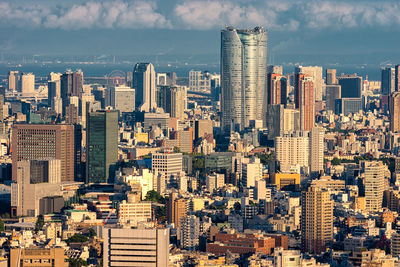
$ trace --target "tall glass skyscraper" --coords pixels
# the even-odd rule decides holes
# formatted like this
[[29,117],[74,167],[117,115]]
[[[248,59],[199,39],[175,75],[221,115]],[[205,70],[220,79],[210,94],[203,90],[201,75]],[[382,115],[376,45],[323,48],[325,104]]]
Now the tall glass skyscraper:
[[87,144],[86,183],[102,183],[113,182],[115,171],[115,166],[118,160],[118,111],[114,110],[107,110],[94,112],[88,114],[87,137]]
[[156,102],[156,79],[154,66],[150,63],[136,63],[133,73],[133,86],[135,90],[135,103],[136,109],[146,112],[151,112],[157,107]]
[[221,69],[222,89],[221,93],[222,97],[222,117],[221,126],[225,132],[231,130],[240,131],[249,126],[251,121],[254,121],[255,125],[265,124],[266,108],[266,85],[267,63],[267,32],[261,27],[256,27],[253,29],[247,29],[241,30],[230,27],[226,27],[221,33]]

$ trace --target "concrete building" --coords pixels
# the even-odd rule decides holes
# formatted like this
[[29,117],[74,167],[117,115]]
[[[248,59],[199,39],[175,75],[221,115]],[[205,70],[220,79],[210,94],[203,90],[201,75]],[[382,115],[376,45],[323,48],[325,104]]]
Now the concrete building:
[[395,68],[391,67],[382,67],[381,70],[381,94],[386,96],[391,95],[394,91],[395,93]]
[[310,169],[311,173],[319,173],[324,170],[324,141],[325,129],[323,128],[313,127],[310,133]]
[[206,184],[208,191],[212,193],[215,190],[219,188],[222,188],[225,184],[225,175],[223,174],[213,173],[215,174],[207,175],[206,178]]
[[389,107],[390,125],[390,130],[393,132],[400,132],[400,92],[393,92],[395,93],[391,94],[389,101]]
[[103,247],[103,267],[122,266],[132,266],[143,267],[147,266],[162,267],[168,266],[169,262],[169,228],[145,229],[129,229],[107,228],[103,228],[103,235],[104,242]]
[[119,223],[124,224],[129,224],[136,227],[139,222],[146,222],[151,221],[152,217],[152,211],[151,202],[142,202],[132,203],[126,202],[124,199],[119,205],[118,211],[119,219]]
[[331,200],[329,191],[323,189],[317,186],[310,186],[307,191],[302,191],[301,196],[302,209],[301,220],[301,232],[302,250],[309,253],[318,254],[325,251],[326,248],[333,239],[333,200]]
[[263,167],[262,163],[261,163],[259,158],[253,156],[249,162],[250,163],[244,163],[242,166],[242,176],[243,186],[246,187],[253,187],[255,186],[255,182],[262,179],[263,175],[262,176]]
[[340,115],[342,114],[346,116],[350,114],[353,114],[358,113],[363,109],[362,106],[362,99],[360,98],[343,98],[339,99],[335,99],[335,114]]
[[280,168],[281,172],[290,172],[295,166],[310,168],[310,143],[309,132],[305,131],[297,131],[295,132],[287,133],[281,136],[275,138],[275,147],[276,159],[280,164]]
[[136,109],[146,112],[151,112],[157,108],[156,87],[155,71],[154,66],[150,63],[137,63],[134,68],[133,75],[133,87],[135,90],[135,105]]
[[338,82],[336,74],[336,69],[326,69],[326,85],[337,85],[338,83]]
[[170,114],[170,118],[177,118],[182,121],[185,119],[185,114],[184,112],[186,108],[187,104],[187,94],[185,86],[160,86],[159,93],[158,106],[163,108],[166,113]]
[[287,81],[286,77],[281,74],[277,73],[268,73],[267,76],[267,101],[268,105],[270,105],[281,104],[286,105],[287,101]]
[[300,267],[301,265],[302,256],[300,251],[298,250],[285,250],[282,248],[276,248],[274,251],[274,267]]
[[87,153],[86,157],[87,161],[86,166],[86,183],[106,183],[114,180],[115,172],[115,165],[118,160],[118,112],[114,110],[102,111],[92,112],[88,114],[87,131]]
[[8,87],[9,91],[11,91],[15,92],[20,91],[19,88],[19,82],[20,78],[19,73],[18,71],[9,71],[8,76]]
[[[46,159],[57,159],[61,160],[61,181],[74,181],[75,161],[75,134],[73,125],[30,124],[14,124],[12,128],[12,138],[11,147],[13,152],[11,157],[13,163],[23,160]],[[16,164],[13,164],[13,180],[16,180]]]
[[395,233],[391,235],[391,255],[394,257],[400,257],[400,235],[399,233]]
[[210,93],[211,91],[211,74],[208,72],[204,72],[200,71],[190,70],[189,73],[189,89],[190,91],[201,92],[205,92]]
[[338,82],[341,87],[341,97],[344,98],[361,98],[362,82],[362,78],[358,76],[356,75],[358,74],[342,74],[341,76],[337,78]]
[[189,215],[189,216],[182,217],[180,221],[181,243],[181,247],[188,250],[196,250],[199,244],[200,226],[200,219],[194,215]]
[[[179,176],[182,171],[182,153],[170,153],[164,152],[166,153],[153,153],[152,156],[152,168],[153,172],[157,173],[161,176],[157,179],[162,179],[164,180],[166,185],[168,179],[172,176],[174,175]],[[165,189],[160,192],[158,192],[163,194]]]
[[267,54],[267,31],[260,27],[249,29],[241,30],[230,27],[226,27],[221,33],[221,109],[222,113],[221,126],[225,132],[241,130],[249,126],[251,120],[265,121],[266,95]]
[[35,92],[35,75],[32,73],[23,73],[21,76],[21,91],[23,95],[27,95],[32,94]]
[[61,196],[60,177],[60,160],[47,160],[47,164],[40,164],[36,161],[19,161],[15,163],[16,173],[15,180],[11,187],[11,216],[38,216],[40,213],[40,209],[45,210],[45,208],[40,208],[41,200],[47,197],[57,196]]
[[118,110],[122,113],[123,112],[134,112],[135,108],[135,89],[125,86],[120,86],[111,87],[109,90],[109,105],[113,107],[113,109]]
[[281,136],[285,133],[300,130],[300,114],[298,110],[292,109],[284,108],[284,105],[271,105],[273,104],[267,106],[267,119],[268,139],[273,141],[276,137]]
[[11,248],[10,253],[9,266],[17,266],[32,267],[36,266],[51,267],[65,267],[69,266],[67,259],[67,257],[64,252],[64,248],[58,247],[49,248],[35,247],[30,247],[28,248]]
[[295,107],[299,109],[300,115],[300,129],[310,131],[314,125],[315,121],[315,101],[314,90],[313,85],[314,87],[314,82],[313,78],[302,73],[295,73]]
[[383,196],[384,186],[384,177],[385,167],[382,162],[365,162],[365,193],[366,211],[379,211],[382,207]]
[[175,193],[171,193],[167,204],[167,222],[170,224],[174,224],[175,228],[179,228],[181,221],[181,219],[187,216],[188,206],[187,200],[182,198],[178,198],[177,194]]

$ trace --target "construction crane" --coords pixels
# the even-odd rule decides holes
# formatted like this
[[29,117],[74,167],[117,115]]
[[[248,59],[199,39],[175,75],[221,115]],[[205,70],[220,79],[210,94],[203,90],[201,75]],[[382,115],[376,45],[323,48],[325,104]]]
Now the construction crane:
[[113,214],[114,214],[116,210],[115,209],[111,209],[111,210],[107,216],[103,223],[103,225],[105,225],[111,216]]

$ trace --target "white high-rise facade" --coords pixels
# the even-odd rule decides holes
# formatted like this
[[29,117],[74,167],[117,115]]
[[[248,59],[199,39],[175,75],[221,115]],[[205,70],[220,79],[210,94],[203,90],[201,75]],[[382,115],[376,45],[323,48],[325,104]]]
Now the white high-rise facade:
[[136,63],[133,73],[133,86],[135,90],[135,107],[141,111],[147,112],[151,112],[157,108],[156,95],[156,76],[154,66],[150,63]]
[[276,159],[280,164],[280,170],[283,172],[292,172],[293,169],[299,167],[309,167],[310,163],[310,148],[309,131],[295,131],[297,132],[286,133],[283,135],[275,138],[275,145]]
[[313,78],[314,86],[314,93],[315,101],[322,101],[324,82],[322,74],[322,67],[320,66],[308,66],[304,67],[302,66],[298,66],[295,71],[299,73],[302,73],[307,75],[308,76]]
[[266,107],[266,85],[267,63],[267,31],[261,27],[241,30],[230,27],[228,27],[221,31],[221,84],[222,88],[221,92],[222,98],[221,106],[222,116],[222,127],[224,131],[235,130],[242,130],[246,127],[249,127],[250,121],[262,121],[265,125]]
[[249,163],[244,163],[242,166],[242,173],[243,185],[246,187],[254,187],[256,182],[262,179],[262,172],[263,166],[259,158],[255,157],[251,158]]
[[311,172],[318,172],[323,171],[324,155],[324,129],[322,128],[315,127],[311,129],[310,138],[310,164]]
[[34,91],[35,85],[35,75],[31,73],[23,73],[21,77],[21,90],[22,94],[32,94],[36,91]]
[[385,166],[380,162],[365,162],[365,207],[367,211],[378,211],[382,208],[382,204],[384,187],[384,176]]

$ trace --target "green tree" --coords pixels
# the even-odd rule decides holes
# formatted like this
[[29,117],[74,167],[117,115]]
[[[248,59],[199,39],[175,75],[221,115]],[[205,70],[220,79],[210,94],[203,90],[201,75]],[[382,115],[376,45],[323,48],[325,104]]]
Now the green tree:
[[340,159],[339,159],[335,157],[334,157],[331,162],[332,165],[340,165],[341,162]]
[[73,243],[84,243],[89,241],[89,238],[86,236],[82,234],[76,234],[72,236],[71,236],[67,241],[68,244]]
[[234,205],[234,210],[236,211],[240,211],[241,209],[241,204],[239,202],[235,202]]
[[150,201],[164,204],[165,202],[165,198],[160,195],[157,191],[151,190],[149,191],[148,191],[145,197],[145,201]]
[[74,259],[70,258],[68,259],[69,265],[71,267],[76,267],[87,266],[87,262],[81,259]]
[[44,222],[43,215],[39,215],[37,219],[35,227],[35,231],[36,233],[41,230],[42,230],[43,226],[44,226]]
[[91,238],[97,236],[97,235],[96,231],[92,228],[90,228],[89,231],[89,237]]
[[5,226],[3,220],[0,219],[0,232],[5,231]]
[[176,153],[180,153],[181,152],[179,147],[174,146],[176,147],[173,148],[173,152]]

